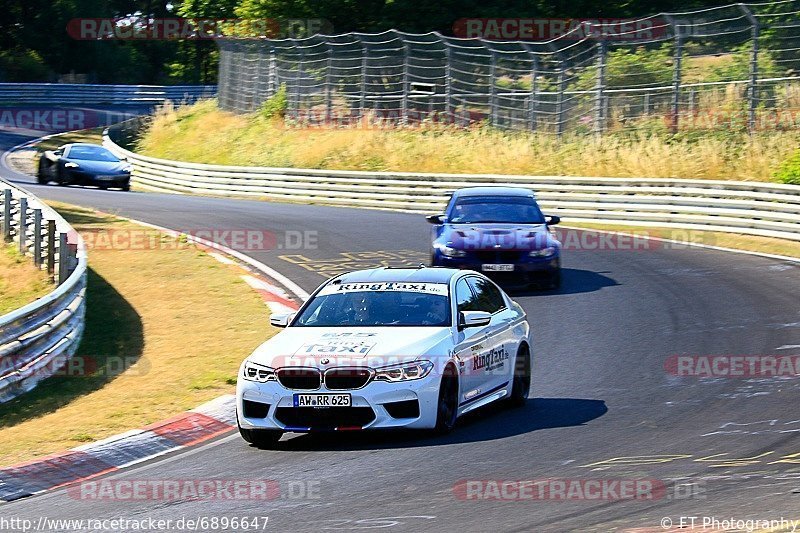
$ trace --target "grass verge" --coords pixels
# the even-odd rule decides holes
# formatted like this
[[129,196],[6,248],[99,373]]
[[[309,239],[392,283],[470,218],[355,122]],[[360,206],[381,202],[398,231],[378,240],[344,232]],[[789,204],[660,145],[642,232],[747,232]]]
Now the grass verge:
[[222,264],[193,246],[115,217],[63,204],[53,205],[80,232],[137,232],[129,235],[148,234],[157,245],[147,249],[134,250],[90,248],[86,329],[73,366],[65,374],[44,380],[34,390],[0,406],[0,465],[8,465],[79,445],[163,419],[233,390],[239,363],[260,343],[275,331],[268,325],[268,310],[256,293],[241,279],[239,268]]
[[14,246],[0,243],[0,315],[16,310],[47,294],[56,287],[49,282],[46,274],[34,266],[30,257],[23,257]]
[[746,133],[725,130],[706,133],[690,132],[673,136],[662,133],[622,132],[596,137],[584,135],[567,135],[561,140],[549,135],[502,131],[487,127],[468,129],[432,125],[425,129],[288,128],[278,119],[267,119],[258,114],[236,115],[218,110],[214,99],[175,109],[165,107],[157,113],[150,128],[139,142],[137,150],[146,155],[169,159],[214,164],[381,171],[437,172],[632,177],[669,177],[734,180],[772,181],[774,172],[794,151],[800,140],[799,131]]
[[800,258],[800,242],[781,239],[730,233],[669,228],[601,224],[564,220],[565,226],[620,232],[636,235],[661,238],[727,248]]

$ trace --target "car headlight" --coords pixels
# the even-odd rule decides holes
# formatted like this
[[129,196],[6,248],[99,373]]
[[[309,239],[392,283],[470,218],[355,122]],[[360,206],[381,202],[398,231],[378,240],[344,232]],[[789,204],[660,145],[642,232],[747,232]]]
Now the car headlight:
[[79,165],[76,163],[72,162],[68,162],[64,164],[65,168],[79,168]]
[[276,375],[274,369],[266,366],[257,364],[246,360],[244,366],[242,378],[246,380],[261,382],[277,381]]
[[436,247],[444,256],[452,258],[459,257],[464,257],[467,255],[465,251],[461,250],[442,244],[438,244]]
[[431,361],[416,361],[414,362],[389,366],[377,369],[374,379],[376,381],[396,382],[420,379],[426,377],[435,366]]
[[529,254],[530,257],[546,257],[554,255],[556,252],[556,247],[547,247],[542,249],[530,251]]

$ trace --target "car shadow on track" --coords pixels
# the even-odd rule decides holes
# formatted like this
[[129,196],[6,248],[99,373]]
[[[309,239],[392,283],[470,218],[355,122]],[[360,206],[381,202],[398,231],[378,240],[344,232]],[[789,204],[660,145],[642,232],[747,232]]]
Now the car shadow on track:
[[546,429],[584,425],[605,414],[608,410],[603,400],[564,398],[538,398],[528,400],[524,406],[512,409],[501,405],[491,405],[468,414],[461,418],[453,432],[444,436],[435,436],[425,431],[388,431],[336,433],[321,433],[305,435],[280,442],[276,449],[287,451],[306,451],[359,450],[424,447],[494,440]]
[[566,294],[574,294],[598,291],[603,288],[621,285],[617,281],[608,276],[604,275],[604,273],[587,270],[568,268],[562,268],[562,280],[561,287],[557,289],[540,289],[536,290],[528,289],[522,289],[518,290],[510,289],[505,290],[512,298],[528,296]]

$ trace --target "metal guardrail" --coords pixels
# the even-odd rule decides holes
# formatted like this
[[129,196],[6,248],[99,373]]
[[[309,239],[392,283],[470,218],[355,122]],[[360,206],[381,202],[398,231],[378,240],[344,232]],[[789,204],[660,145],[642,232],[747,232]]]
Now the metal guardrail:
[[104,104],[112,105],[159,104],[167,100],[190,103],[202,98],[210,98],[216,96],[216,86],[165,86],[129,85],[71,84],[32,83],[19,84],[12,83],[0,83],[0,102],[13,104],[22,103],[47,103],[56,105],[69,104],[95,105]]
[[0,316],[0,402],[6,401],[33,388],[38,381],[51,375],[60,368],[74,355],[80,341],[84,326],[87,259],[82,239],[61,216],[30,193],[0,179],[0,238],[5,246],[13,245],[39,268],[45,269],[57,286],[51,293],[15,311]]
[[128,158],[134,168],[132,177],[135,183],[157,191],[263,198],[356,207],[392,209],[417,213],[434,213],[442,211],[451,192],[462,187],[485,185],[509,185],[526,187],[535,191],[544,210],[568,219],[602,223],[644,226],[659,226],[746,234],[800,241],[800,186],[734,181],[632,178],[444,174],[346,171],[212,165],[171,161],[144,156],[120,147],[114,140],[123,129],[124,125],[111,126],[104,136],[104,146]]

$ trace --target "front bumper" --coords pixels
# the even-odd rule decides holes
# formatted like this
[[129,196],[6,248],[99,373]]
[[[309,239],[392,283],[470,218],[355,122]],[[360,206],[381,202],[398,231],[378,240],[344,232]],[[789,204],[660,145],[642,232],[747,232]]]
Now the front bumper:
[[[505,262],[502,258],[483,261],[469,255],[461,258],[451,258],[437,253],[436,264],[445,267],[472,270],[480,272],[503,286],[519,286],[548,281],[553,274],[557,273],[560,268],[560,254],[542,258],[526,257],[523,262],[518,259]],[[514,264],[514,270],[501,272],[495,271],[483,271],[483,264]]]
[[[396,383],[372,381],[362,388],[353,390],[329,390],[324,387],[311,391],[289,389],[277,382],[260,383],[239,378],[237,385],[237,413],[239,425],[246,429],[266,429],[297,432],[334,431],[401,428],[418,429],[435,427],[440,377],[435,371],[424,378]],[[347,393],[351,394],[351,407],[314,408],[293,406],[293,397],[295,393],[303,394],[326,393],[338,394]],[[418,413],[414,413],[414,401],[418,407]]]
[[90,173],[86,171],[65,169],[65,174],[68,181],[75,184],[104,186],[109,187],[121,187],[129,185],[131,176],[127,174],[110,175]]

